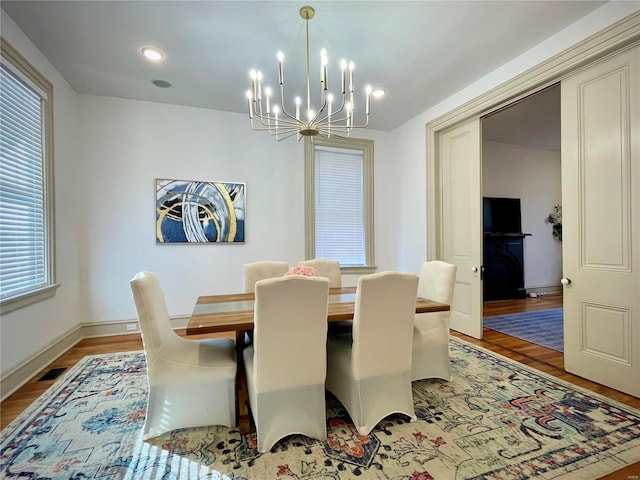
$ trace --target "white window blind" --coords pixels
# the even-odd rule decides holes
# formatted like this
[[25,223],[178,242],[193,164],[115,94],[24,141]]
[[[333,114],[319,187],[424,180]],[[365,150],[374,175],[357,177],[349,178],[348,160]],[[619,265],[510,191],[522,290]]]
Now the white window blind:
[[366,256],[363,169],[363,151],[317,146],[315,150],[315,257],[338,260],[345,267],[366,265]]
[[43,99],[39,92],[18,77],[3,62],[0,73],[0,300],[14,297],[48,286],[49,282],[46,222],[44,159]]

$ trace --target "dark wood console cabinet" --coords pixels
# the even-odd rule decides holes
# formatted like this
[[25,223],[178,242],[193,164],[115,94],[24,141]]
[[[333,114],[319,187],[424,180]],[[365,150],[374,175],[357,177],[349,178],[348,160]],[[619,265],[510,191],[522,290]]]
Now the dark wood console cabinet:
[[531,235],[523,233],[484,233],[484,270],[483,279],[484,301],[526,298],[526,291],[524,287],[524,243],[525,237]]

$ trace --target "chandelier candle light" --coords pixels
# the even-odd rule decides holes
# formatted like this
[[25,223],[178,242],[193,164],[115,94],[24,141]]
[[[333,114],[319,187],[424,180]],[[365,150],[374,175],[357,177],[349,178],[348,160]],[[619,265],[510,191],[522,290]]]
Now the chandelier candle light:
[[[259,131],[267,131],[279,141],[296,135],[298,140],[305,136],[312,137],[318,135],[329,138],[333,135],[340,137],[349,135],[353,128],[365,128],[369,122],[371,86],[366,86],[365,115],[365,124],[356,125],[354,119],[356,108],[354,98],[354,63],[343,59],[340,64],[341,70],[341,90],[342,98],[339,108],[335,108],[333,95],[328,91],[328,57],[325,49],[321,50],[320,69],[321,108],[317,111],[312,108],[311,99],[309,62],[309,21],[316,14],[311,6],[305,6],[300,9],[300,15],[306,22],[306,110],[301,118],[302,101],[300,97],[295,97],[295,116],[286,111],[284,100],[284,56],[282,52],[277,53],[280,91],[280,105],[272,105],[273,91],[268,86],[264,90],[264,100],[262,86],[263,76],[260,71],[250,70],[251,88],[247,93],[250,124],[253,129]],[[260,120],[259,126],[254,126],[254,117]],[[347,92],[349,97],[347,102]]]

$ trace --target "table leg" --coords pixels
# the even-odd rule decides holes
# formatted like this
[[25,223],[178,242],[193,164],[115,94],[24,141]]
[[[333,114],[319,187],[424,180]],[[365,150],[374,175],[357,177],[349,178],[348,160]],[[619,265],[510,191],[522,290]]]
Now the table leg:
[[236,385],[236,397],[237,401],[236,406],[238,429],[242,434],[250,434],[250,423],[248,397],[246,374],[243,358],[243,351],[245,344],[245,331],[236,331],[236,348],[237,362]]

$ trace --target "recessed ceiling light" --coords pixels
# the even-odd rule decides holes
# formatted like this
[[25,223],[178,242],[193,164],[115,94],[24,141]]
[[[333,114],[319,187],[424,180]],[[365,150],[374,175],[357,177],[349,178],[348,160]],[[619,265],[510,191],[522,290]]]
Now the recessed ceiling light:
[[163,53],[159,50],[155,48],[151,47],[145,47],[141,49],[141,51],[144,56],[150,60],[155,61],[159,61],[163,59],[164,57]]
[[170,88],[171,86],[172,85],[168,82],[163,80],[153,80],[152,83],[156,86],[162,88]]
[[374,88],[372,92],[372,95],[377,98],[383,97],[386,93],[387,92],[386,89],[380,88]]

